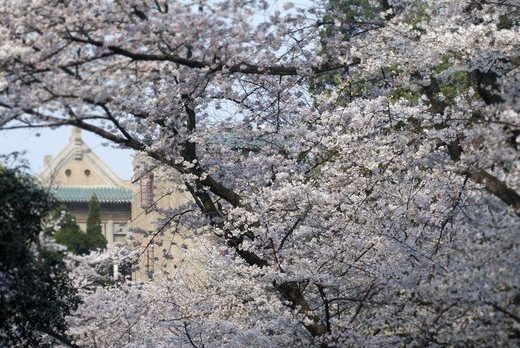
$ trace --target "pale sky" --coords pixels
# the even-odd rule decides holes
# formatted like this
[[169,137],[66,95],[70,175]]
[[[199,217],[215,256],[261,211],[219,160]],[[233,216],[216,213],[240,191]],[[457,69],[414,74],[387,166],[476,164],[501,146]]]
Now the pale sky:
[[[29,162],[31,173],[37,175],[43,168],[43,159],[45,155],[52,155],[54,158],[67,144],[72,131],[72,127],[62,127],[53,130],[47,128],[33,129],[0,130],[0,154],[7,154],[16,151],[26,151],[25,159]],[[88,146],[122,179],[129,180],[132,175],[132,151],[115,148],[114,145],[94,134],[82,130],[82,137],[84,142]],[[103,146],[103,144],[108,144],[108,146]]]

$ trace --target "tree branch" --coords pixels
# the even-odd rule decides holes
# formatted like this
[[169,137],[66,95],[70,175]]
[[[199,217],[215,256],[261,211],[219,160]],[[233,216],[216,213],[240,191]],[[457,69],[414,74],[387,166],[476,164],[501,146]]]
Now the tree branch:
[[469,171],[465,173],[474,181],[480,184],[484,185],[487,191],[499,198],[505,203],[509,206],[512,207],[516,215],[520,217],[520,195],[514,190],[510,188],[503,182],[499,180],[490,174],[483,170],[480,170],[472,172]]
[[310,324],[305,324],[305,326],[310,333],[314,336],[320,336],[327,333],[327,327],[325,324],[321,323],[318,317],[312,314],[312,311],[309,304],[304,297],[302,291],[299,287],[299,284],[296,282],[284,282],[278,286],[278,291],[282,294],[283,298],[289,300],[292,304],[292,308],[299,307],[299,313],[303,314],[314,322]]
[[[72,41],[88,44],[98,47],[105,47],[109,50],[114,53],[131,59],[135,61],[169,61],[187,67],[198,69],[206,68],[214,72],[218,71],[234,73],[283,76],[295,76],[300,75],[302,70],[296,67],[279,65],[267,66],[260,66],[243,62],[238,64],[234,64],[228,66],[222,63],[216,64],[208,62],[184,58],[180,56],[172,54],[159,54],[137,53],[133,52],[121,47],[112,45],[104,46],[104,42],[91,39],[85,39],[71,35],[66,38]],[[334,70],[347,68],[359,64],[360,60],[357,59],[348,64],[338,64],[326,63],[319,65],[311,66],[310,69],[314,74],[327,72]]]

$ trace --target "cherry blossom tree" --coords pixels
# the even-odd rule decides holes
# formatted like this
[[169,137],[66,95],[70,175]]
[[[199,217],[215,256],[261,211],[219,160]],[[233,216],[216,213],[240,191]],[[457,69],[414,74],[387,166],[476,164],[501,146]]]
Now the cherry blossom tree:
[[[146,153],[158,165],[182,174],[182,189],[191,194],[194,205],[165,212],[165,222],[184,224],[194,231],[194,243],[208,249],[203,260],[208,275],[196,285],[174,280],[141,285],[130,282],[119,287],[84,290],[83,304],[72,319],[71,333],[81,345],[128,346],[254,346],[517,345],[520,335],[519,298],[520,164],[519,160],[520,6],[513,0],[365,1],[333,1],[304,8],[287,4],[270,10],[266,1],[75,1],[32,0],[0,3],[0,111],[2,128],[76,126],[95,133],[119,145]],[[213,235],[215,243],[204,242]]]

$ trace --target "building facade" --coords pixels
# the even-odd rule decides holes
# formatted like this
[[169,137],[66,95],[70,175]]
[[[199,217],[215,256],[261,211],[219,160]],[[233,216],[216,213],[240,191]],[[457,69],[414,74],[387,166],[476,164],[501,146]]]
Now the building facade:
[[40,181],[59,201],[64,203],[75,217],[77,222],[81,229],[85,230],[88,210],[88,203],[92,196],[96,195],[100,203],[100,210],[102,230],[108,243],[119,242],[126,242],[130,226],[133,195],[130,182],[121,179],[83,142],[80,129],[74,128],[68,143],[62,151],[54,158],[48,155],[44,159],[44,168],[39,177]]
[[122,180],[83,142],[80,129],[74,128],[68,143],[56,157],[45,156],[43,170],[39,176],[40,181],[59,201],[64,203],[75,217],[80,227],[85,231],[88,211],[88,203],[94,193],[100,202],[101,226],[108,243],[126,243],[137,251],[139,258],[133,266],[132,279],[139,281],[157,279],[174,278],[179,269],[190,269],[192,274],[197,273],[198,266],[188,264],[193,261],[185,256],[193,250],[190,232],[181,226],[178,220],[181,216],[170,219],[173,210],[182,208],[185,204],[190,202],[189,196],[183,192],[184,185],[179,174],[172,170],[161,169],[143,154],[135,154],[133,162],[133,175],[131,181]]
[[134,268],[133,280],[166,279],[173,279],[180,268],[193,270],[195,265],[186,265],[195,261],[185,256],[192,251],[191,233],[178,222],[182,218],[183,206],[190,202],[189,196],[183,192],[184,185],[177,171],[164,169],[150,161],[148,157],[143,154],[135,154],[133,164],[134,174],[132,180],[133,195],[132,212],[132,219],[129,242],[139,251],[140,258]]

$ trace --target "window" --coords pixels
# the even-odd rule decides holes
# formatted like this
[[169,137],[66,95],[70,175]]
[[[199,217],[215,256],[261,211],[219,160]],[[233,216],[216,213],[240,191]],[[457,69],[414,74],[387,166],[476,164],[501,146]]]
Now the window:
[[119,233],[115,233],[113,236],[114,242],[117,243],[122,243],[126,241],[126,234]]
[[154,247],[153,245],[149,245],[146,250],[145,269],[146,273],[148,274],[151,279],[154,271]]
[[154,197],[154,183],[153,181],[154,177],[153,173],[150,173],[148,177],[147,186],[146,188],[147,192],[147,205],[151,205],[153,203]]
[[143,208],[147,208],[151,206],[153,204],[154,200],[154,177],[153,173],[149,173],[149,174],[145,176],[140,179],[140,189],[141,207]]
[[118,242],[124,242],[126,241],[127,223],[121,222],[115,222],[113,225],[113,241],[117,243]]
[[122,222],[116,222],[113,224],[114,228],[114,233],[122,234],[126,232],[123,231],[123,229],[126,225],[126,223]]

